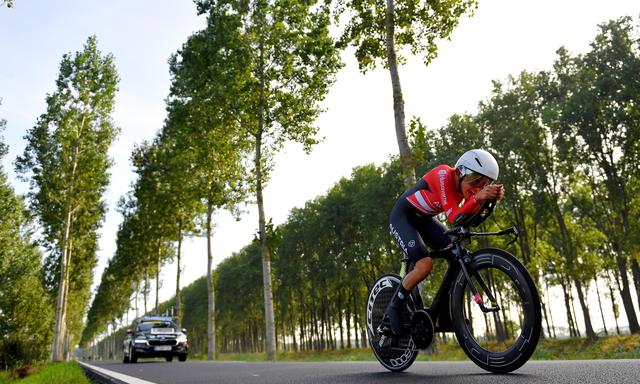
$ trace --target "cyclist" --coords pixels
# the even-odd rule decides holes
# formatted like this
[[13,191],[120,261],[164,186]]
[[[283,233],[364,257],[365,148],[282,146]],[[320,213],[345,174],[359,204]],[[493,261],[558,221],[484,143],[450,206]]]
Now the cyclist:
[[[504,185],[493,183],[499,175],[499,164],[489,152],[479,149],[474,149],[466,152],[460,157],[453,168],[447,165],[441,165],[426,173],[418,182],[403,193],[397,201],[391,213],[390,222],[390,232],[404,253],[415,266],[403,279],[389,304],[387,310],[392,332],[397,335],[405,333],[401,315],[405,300],[411,290],[431,273],[433,266],[433,261],[426,246],[436,251],[444,250],[450,246],[450,239],[443,233],[448,229],[434,217],[443,211],[452,225],[461,214],[469,215],[477,212],[484,200],[501,200],[504,196]],[[460,205],[463,199],[465,204]]]

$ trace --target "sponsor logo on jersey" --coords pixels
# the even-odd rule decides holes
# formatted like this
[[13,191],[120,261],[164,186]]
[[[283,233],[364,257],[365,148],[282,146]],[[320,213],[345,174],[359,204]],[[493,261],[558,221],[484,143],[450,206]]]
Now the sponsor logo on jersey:
[[438,172],[440,185],[441,199],[442,205],[447,205],[447,201],[445,189],[445,178],[447,174],[447,170],[441,170]]

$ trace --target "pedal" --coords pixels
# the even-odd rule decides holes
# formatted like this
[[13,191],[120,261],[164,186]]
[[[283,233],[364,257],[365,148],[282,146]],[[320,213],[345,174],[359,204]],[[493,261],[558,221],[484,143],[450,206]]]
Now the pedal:
[[377,334],[381,336],[385,336],[389,337],[394,336],[394,334],[389,324],[384,324],[384,323],[379,325],[376,331]]

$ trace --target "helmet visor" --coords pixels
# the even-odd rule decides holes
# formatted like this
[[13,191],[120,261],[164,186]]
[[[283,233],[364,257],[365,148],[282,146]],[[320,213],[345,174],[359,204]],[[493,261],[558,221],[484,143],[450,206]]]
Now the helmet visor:
[[483,186],[491,184],[493,181],[492,179],[486,176],[479,173],[473,171],[469,171],[464,177],[464,181],[465,181],[471,185],[476,186]]

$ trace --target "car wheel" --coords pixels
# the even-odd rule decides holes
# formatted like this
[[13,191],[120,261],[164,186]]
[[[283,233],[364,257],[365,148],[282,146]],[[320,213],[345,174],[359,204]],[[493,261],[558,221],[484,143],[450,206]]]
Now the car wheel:
[[185,362],[187,359],[187,354],[180,354],[182,355],[178,355],[178,360],[181,362]]
[[171,362],[173,360],[173,356],[166,356],[165,358],[167,362]]

